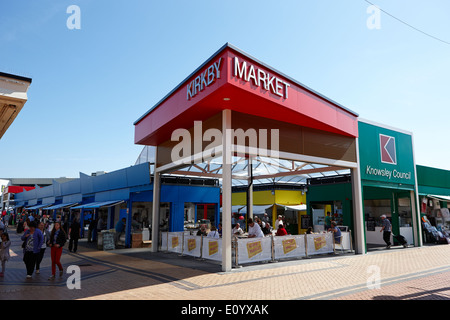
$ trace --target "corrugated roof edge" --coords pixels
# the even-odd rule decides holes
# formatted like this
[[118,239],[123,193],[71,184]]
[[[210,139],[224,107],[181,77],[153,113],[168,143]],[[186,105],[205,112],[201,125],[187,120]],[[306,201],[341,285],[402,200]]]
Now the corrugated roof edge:
[[16,80],[23,81],[27,82],[32,83],[32,79],[30,78],[25,77],[12,74],[1,72],[0,71],[0,76],[5,77],[11,78]]
[[294,79],[277,70],[263,62],[262,62],[251,55],[245,52],[233,45],[228,42],[218,50],[209,58],[194,71],[181,82],[163,98],[137,120],[133,123],[136,125],[144,118],[156,108],[161,104],[177,90],[187,82],[189,78],[190,78],[204,67],[220,53],[227,48],[229,48],[239,53],[261,65],[270,70],[276,73],[294,83],[320,98],[325,100],[344,110],[345,111],[350,113],[359,118],[359,114],[347,108],[333,100],[321,94],[305,85]]

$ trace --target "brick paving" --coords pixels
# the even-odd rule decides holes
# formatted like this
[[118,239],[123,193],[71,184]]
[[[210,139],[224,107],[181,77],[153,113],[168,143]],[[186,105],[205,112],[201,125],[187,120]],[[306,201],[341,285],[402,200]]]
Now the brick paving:
[[[65,249],[61,260],[65,269],[70,265],[80,266],[81,274],[81,290],[67,288],[67,281],[72,274],[66,274],[51,281],[47,280],[50,275],[50,259],[47,251],[41,266],[41,273],[29,280],[25,278],[26,274],[22,257],[20,236],[13,229],[10,233],[14,255],[7,264],[5,277],[0,279],[0,299],[39,300],[43,299],[70,300],[76,299],[99,300],[236,300],[243,301],[272,300],[450,300],[450,245],[426,246],[417,248],[382,250],[363,255],[326,255],[309,259],[302,259],[273,263],[256,264],[236,269],[226,273],[221,272],[220,264],[167,253],[153,253],[148,249],[122,249],[111,251],[99,251],[92,245],[81,242],[77,254],[70,253]],[[370,289],[367,284],[373,284],[373,276],[379,274],[379,288]]]

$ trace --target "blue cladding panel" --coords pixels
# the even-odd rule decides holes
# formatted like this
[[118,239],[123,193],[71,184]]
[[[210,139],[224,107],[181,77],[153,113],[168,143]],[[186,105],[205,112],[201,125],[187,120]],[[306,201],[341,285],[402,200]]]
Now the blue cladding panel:
[[145,163],[131,167],[127,169],[127,174],[128,186],[130,187],[143,185],[147,185],[151,183],[150,168],[150,167],[149,163]]
[[81,192],[81,183],[79,179],[77,179],[65,183],[59,184],[59,187],[61,191],[61,194],[59,195],[66,196],[64,195],[76,194]]
[[81,203],[83,200],[82,194],[74,194],[72,195],[64,196],[62,202],[63,203]]
[[129,199],[130,191],[128,188],[124,189],[114,190],[97,193],[95,195],[95,202],[106,201],[127,200]]
[[153,202],[153,191],[151,190],[147,191],[143,191],[138,193],[133,193],[132,196],[132,200],[135,202]]

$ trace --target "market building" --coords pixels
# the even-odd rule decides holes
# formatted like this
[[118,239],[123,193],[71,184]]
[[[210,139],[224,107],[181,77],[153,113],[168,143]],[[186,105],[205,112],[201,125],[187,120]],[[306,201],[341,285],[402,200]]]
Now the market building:
[[[40,214],[47,214],[55,220],[59,218],[64,222],[69,222],[78,216],[82,227],[81,236],[87,237],[85,226],[95,220],[103,220],[103,230],[114,229],[118,221],[125,217],[126,221],[126,229],[123,235],[124,247],[139,247],[143,241],[149,241],[151,235],[149,229],[152,220],[153,184],[152,177],[150,173],[150,163],[142,163],[130,167],[100,175],[92,176],[80,173],[80,178],[60,184],[56,180],[52,185],[23,192],[16,195],[16,212],[20,213],[24,210]],[[184,220],[195,220],[197,216],[197,207],[201,207],[205,204],[213,205],[214,211],[218,212],[220,204],[220,191],[217,181],[209,179],[188,179],[167,177],[163,179],[162,186],[163,194],[161,198],[161,204],[158,225],[162,230],[173,231],[180,222],[184,226]],[[140,239],[137,243],[134,239]]]
[[[290,233],[301,234],[309,226],[319,233],[325,229],[325,220],[328,213],[343,227],[350,230],[355,253],[362,253],[385,244],[380,234],[382,214],[391,220],[393,235],[404,235],[409,245],[419,246],[423,245],[419,199],[420,175],[416,171],[412,133],[368,120],[360,119],[356,113],[329,99],[227,43],[139,119],[135,123],[135,143],[153,147],[155,151],[155,168],[154,209],[159,206],[158,199],[163,195],[158,182],[162,174],[182,176],[199,176],[219,179],[222,187],[221,222],[223,226],[223,235],[220,244],[215,243],[211,251],[219,255],[223,270],[230,270],[231,266],[233,244],[230,238],[231,219],[237,214],[246,221],[256,215],[267,215],[273,224],[278,215],[289,213]],[[179,236],[169,234],[162,246],[170,251],[168,242]],[[439,206],[447,205],[447,195],[441,194]],[[254,252],[263,253],[264,244],[256,244]],[[444,189],[450,186],[446,181],[437,183]],[[152,250],[157,251],[161,244],[155,242]],[[154,227],[154,239],[160,232]],[[174,232],[184,232],[180,225]],[[193,244],[195,239],[187,239]]]
[[[367,120],[359,119],[359,157],[361,174],[362,194],[364,207],[362,220],[364,224],[365,243],[368,250],[385,245],[384,239],[380,236],[381,226],[381,216],[385,214],[392,224],[392,234],[404,236],[410,245],[420,246],[422,242],[420,212],[417,206],[418,196],[416,173],[412,133]],[[313,223],[323,219],[323,210],[316,211],[327,204],[331,206],[331,214],[337,219],[342,219],[342,225],[348,226],[351,230],[355,228],[355,223],[352,219],[352,198],[350,177],[346,176],[317,181],[308,186],[308,204]],[[396,240],[391,235],[391,243],[396,244]]]
[[0,72],[0,140],[21,111],[28,99],[27,92],[32,82],[31,78],[24,77],[8,73]]
[[[294,163],[289,172],[273,172],[270,176],[301,175],[305,164],[317,164],[317,171],[325,172],[348,169],[352,177],[355,249],[359,253],[365,252],[362,212],[360,169],[358,163],[358,114],[329,99],[227,43],[135,123],[135,144],[156,146],[153,212],[160,206],[161,189],[159,181],[162,174],[182,174],[188,168],[197,167],[199,175],[220,179],[222,186],[222,221],[223,229],[220,250],[222,269],[226,271],[232,268],[231,216],[232,212],[232,179],[247,179],[251,198],[253,181],[258,177],[253,171],[253,163],[265,159],[280,159]],[[154,227],[152,249],[157,252],[159,229]],[[253,216],[251,199],[248,204],[249,216]],[[244,178],[239,171],[245,171],[249,173]],[[153,215],[154,226],[158,220],[157,215]],[[245,170],[238,167],[246,162]],[[180,224],[176,231],[183,232]]]
[[[413,133],[361,118],[358,114],[278,71],[230,44],[226,44],[135,122],[135,143],[145,146],[134,166],[109,173],[92,176],[81,174],[79,179],[23,192],[16,196],[16,208],[50,213],[55,217],[82,217],[82,223],[101,217],[106,223],[105,229],[112,229],[121,218],[127,218],[124,246],[133,247],[138,243],[150,238],[152,251],[162,250],[215,260],[221,263],[224,272],[236,265],[333,252],[336,248],[335,239],[325,233],[328,219],[336,221],[343,232],[341,250],[350,249],[359,254],[385,246],[381,231],[381,216],[385,215],[391,223],[393,235],[403,235],[410,246],[421,246],[430,238],[424,229],[428,221],[441,234],[450,227],[450,171],[418,166],[415,162]],[[248,222],[257,216],[274,225],[280,215],[290,236],[281,240],[276,237],[259,240],[232,238],[232,221],[242,221],[244,229],[249,230]],[[222,227],[222,238],[213,240],[194,236],[202,223],[209,227]],[[310,227],[315,234],[305,234]],[[393,236],[390,242],[398,244]]]
[[61,177],[63,178],[0,178],[1,197],[1,211],[9,210],[12,211],[16,207],[15,198],[16,194],[26,191],[32,190],[36,188],[40,188],[52,185],[55,181],[59,183],[67,182],[74,179],[68,178]]

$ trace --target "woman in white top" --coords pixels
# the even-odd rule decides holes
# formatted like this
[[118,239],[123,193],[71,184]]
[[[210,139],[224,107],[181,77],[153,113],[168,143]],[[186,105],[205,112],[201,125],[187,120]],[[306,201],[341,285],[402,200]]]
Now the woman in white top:
[[212,226],[210,231],[207,236],[209,238],[220,238],[220,235],[218,231],[217,231],[215,226]]

